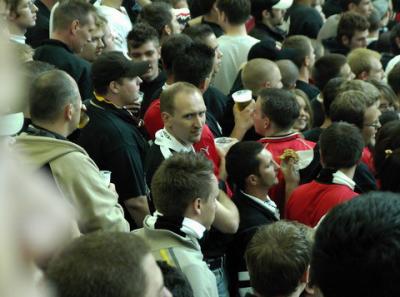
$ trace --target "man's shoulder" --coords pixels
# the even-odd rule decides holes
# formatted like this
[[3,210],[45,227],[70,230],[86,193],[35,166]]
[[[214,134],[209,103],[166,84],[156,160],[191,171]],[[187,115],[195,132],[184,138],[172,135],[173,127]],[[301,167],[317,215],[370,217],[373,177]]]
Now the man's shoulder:
[[35,50],[34,59],[42,61],[47,62],[56,66],[65,71],[72,70],[77,71],[78,68],[81,71],[88,70],[92,67],[90,63],[74,54],[68,47],[67,45],[59,41],[55,40],[46,40]]
[[94,163],[90,158],[86,152],[81,146],[66,140],[61,140],[48,137],[34,136],[24,134],[16,137],[15,149],[21,153],[30,165],[34,167],[41,166],[48,163],[58,167],[62,166],[73,167],[78,164],[82,167],[89,164],[93,167]]

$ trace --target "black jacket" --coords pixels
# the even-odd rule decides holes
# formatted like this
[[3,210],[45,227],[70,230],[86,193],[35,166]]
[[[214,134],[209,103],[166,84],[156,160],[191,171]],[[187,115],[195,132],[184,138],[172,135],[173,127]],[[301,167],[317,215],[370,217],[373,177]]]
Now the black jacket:
[[240,221],[239,228],[227,252],[227,266],[230,277],[231,285],[231,296],[237,293],[239,287],[250,287],[250,282],[238,283],[238,272],[243,271],[247,271],[246,265],[244,257],[245,251],[249,242],[260,226],[273,223],[278,220],[273,213],[266,208],[252,200],[239,191],[234,195],[232,200],[238,208],[240,216]]
[[66,72],[77,82],[82,99],[85,100],[93,97],[93,91],[91,79],[91,65],[90,63],[74,54],[70,48],[64,43],[58,40],[50,39],[43,42],[42,45],[35,50],[34,60],[37,60],[49,63]]

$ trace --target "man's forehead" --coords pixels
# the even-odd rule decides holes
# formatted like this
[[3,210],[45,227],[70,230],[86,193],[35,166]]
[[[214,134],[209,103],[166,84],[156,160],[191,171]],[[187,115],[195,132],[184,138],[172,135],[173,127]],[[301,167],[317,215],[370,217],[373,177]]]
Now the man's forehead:
[[188,113],[192,112],[196,112],[205,111],[206,107],[204,103],[204,100],[200,92],[190,91],[181,91],[176,94],[174,100],[174,107],[175,111],[188,112]]
[[150,51],[155,50],[159,47],[153,40],[149,40],[145,42],[138,47],[130,47],[130,51],[133,52],[137,52],[135,53]]
[[272,159],[272,155],[267,149],[263,149],[257,156],[260,160],[265,159],[267,162],[271,160]]

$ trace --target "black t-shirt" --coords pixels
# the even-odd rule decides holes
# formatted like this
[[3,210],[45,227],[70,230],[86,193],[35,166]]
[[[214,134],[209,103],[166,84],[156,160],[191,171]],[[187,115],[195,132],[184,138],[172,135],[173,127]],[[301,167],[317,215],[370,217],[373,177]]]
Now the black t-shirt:
[[[77,143],[83,147],[101,170],[107,170],[111,171],[111,182],[115,184],[118,195],[122,206],[125,206],[122,202],[130,198],[148,195],[148,188],[145,179],[144,162],[148,148],[148,144],[137,127],[136,119],[133,118],[129,112],[123,109],[118,109],[112,105],[104,102],[93,100],[87,107],[87,113],[90,119],[89,123],[82,129]],[[126,216],[130,223],[133,223],[126,211]]]
[[143,81],[140,86],[140,89],[144,94],[143,100],[141,105],[140,116],[143,117],[148,108],[154,99],[159,98],[159,96],[157,97],[153,97],[153,96],[157,91],[161,90],[167,79],[166,75],[164,71],[160,71],[159,75],[152,81],[148,82],[143,80]]
[[165,160],[164,157],[161,152],[160,147],[160,146],[154,143],[150,146],[150,148],[147,154],[145,162],[145,166],[146,180],[148,185],[151,186],[151,182],[154,175],[156,171],[162,162],[163,161]]
[[[161,152],[160,147],[160,146],[154,143],[153,143],[150,148],[147,154],[145,162],[145,169],[146,181],[150,188],[151,186],[151,182],[154,175],[156,171],[161,164],[165,159]],[[154,212],[155,208],[152,198],[151,191],[148,197],[148,201],[149,207],[151,212]]]
[[350,49],[344,46],[338,42],[336,37],[332,37],[324,40],[322,42],[326,50],[330,53],[334,53],[341,54],[347,56],[347,55],[350,51]]
[[304,132],[303,133],[305,139],[311,141],[315,142],[316,144],[319,140],[319,138],[324,128],[316,127],[315,128],[308,130]]
[[296,88],[297,88],[303,91],[308,97],[310,101],[310,102],[316,98],[320,92],[318,88],[314,86],[303,81],[297,80],[296,83]]
[[274,29],[276,30],[271,30],[269,27],[262,23],[261,23],[256,22],[255,26],[249,33],[249,35],[257,39],[262,40],[265,38],[271,38],[276,41],[283,42],[284,38],[285,40],[286,33],[278,28]]
[[55,39],[48,39],[41,44],[35,51],[34,60],[37,60],[49,63],[66,72],[77,82],[82,99],[83,100],[94,98],[91,76],[91,65],[90,63],[74,54],[67,44]]
[[229,98],[216,88],[212,86],[210,86],[203,95],[204,101],[207,108],[207,111],[211,113],[218,122],[220,122],[223,118],[225,109]]

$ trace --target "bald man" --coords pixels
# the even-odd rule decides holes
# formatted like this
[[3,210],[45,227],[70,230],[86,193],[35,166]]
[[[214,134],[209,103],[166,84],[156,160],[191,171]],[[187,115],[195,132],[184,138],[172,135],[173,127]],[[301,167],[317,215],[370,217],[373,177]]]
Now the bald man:
[[286,89],[290,90],[296,88],[296,81],[298,80],[299,76],[299,70],[297,66],[290,60],[280,60],[276,62],[276,63],[279,68],[282,78],[282,84],[284,89]]
[[[281,75],[280,71],[276,63],[270,60],[261,58],[251,59],[244,67],[241,74],[241,78],[243,86],[243,89],[249,89],[252,91],[253,99],[257,97],[259,91],[266,88],[275,88],[279,89],[282,88]],[[253,126],[249,126],[246,130],[247,132],[239,137],[233,135],[233,128],[235,125],[235,118],[238,114],[234,115],[234,103],[232,98],[230,98],[227,104],[224,118],[222,122],[222,126],[224,135],[238,138],[240,140],[257,140],[261,137],[254,130]],[[247,108],[240,113],[251,111]],[[249,123],[253,123],[251,118]]]
[[256,95],[260,89],[265,88],[282,88],[281,75],[280,71],[276,63],[267,59],[258,58],[248,61],[243,69],[241,76],[242,81],[244,88],[252,90],[254,96]]

